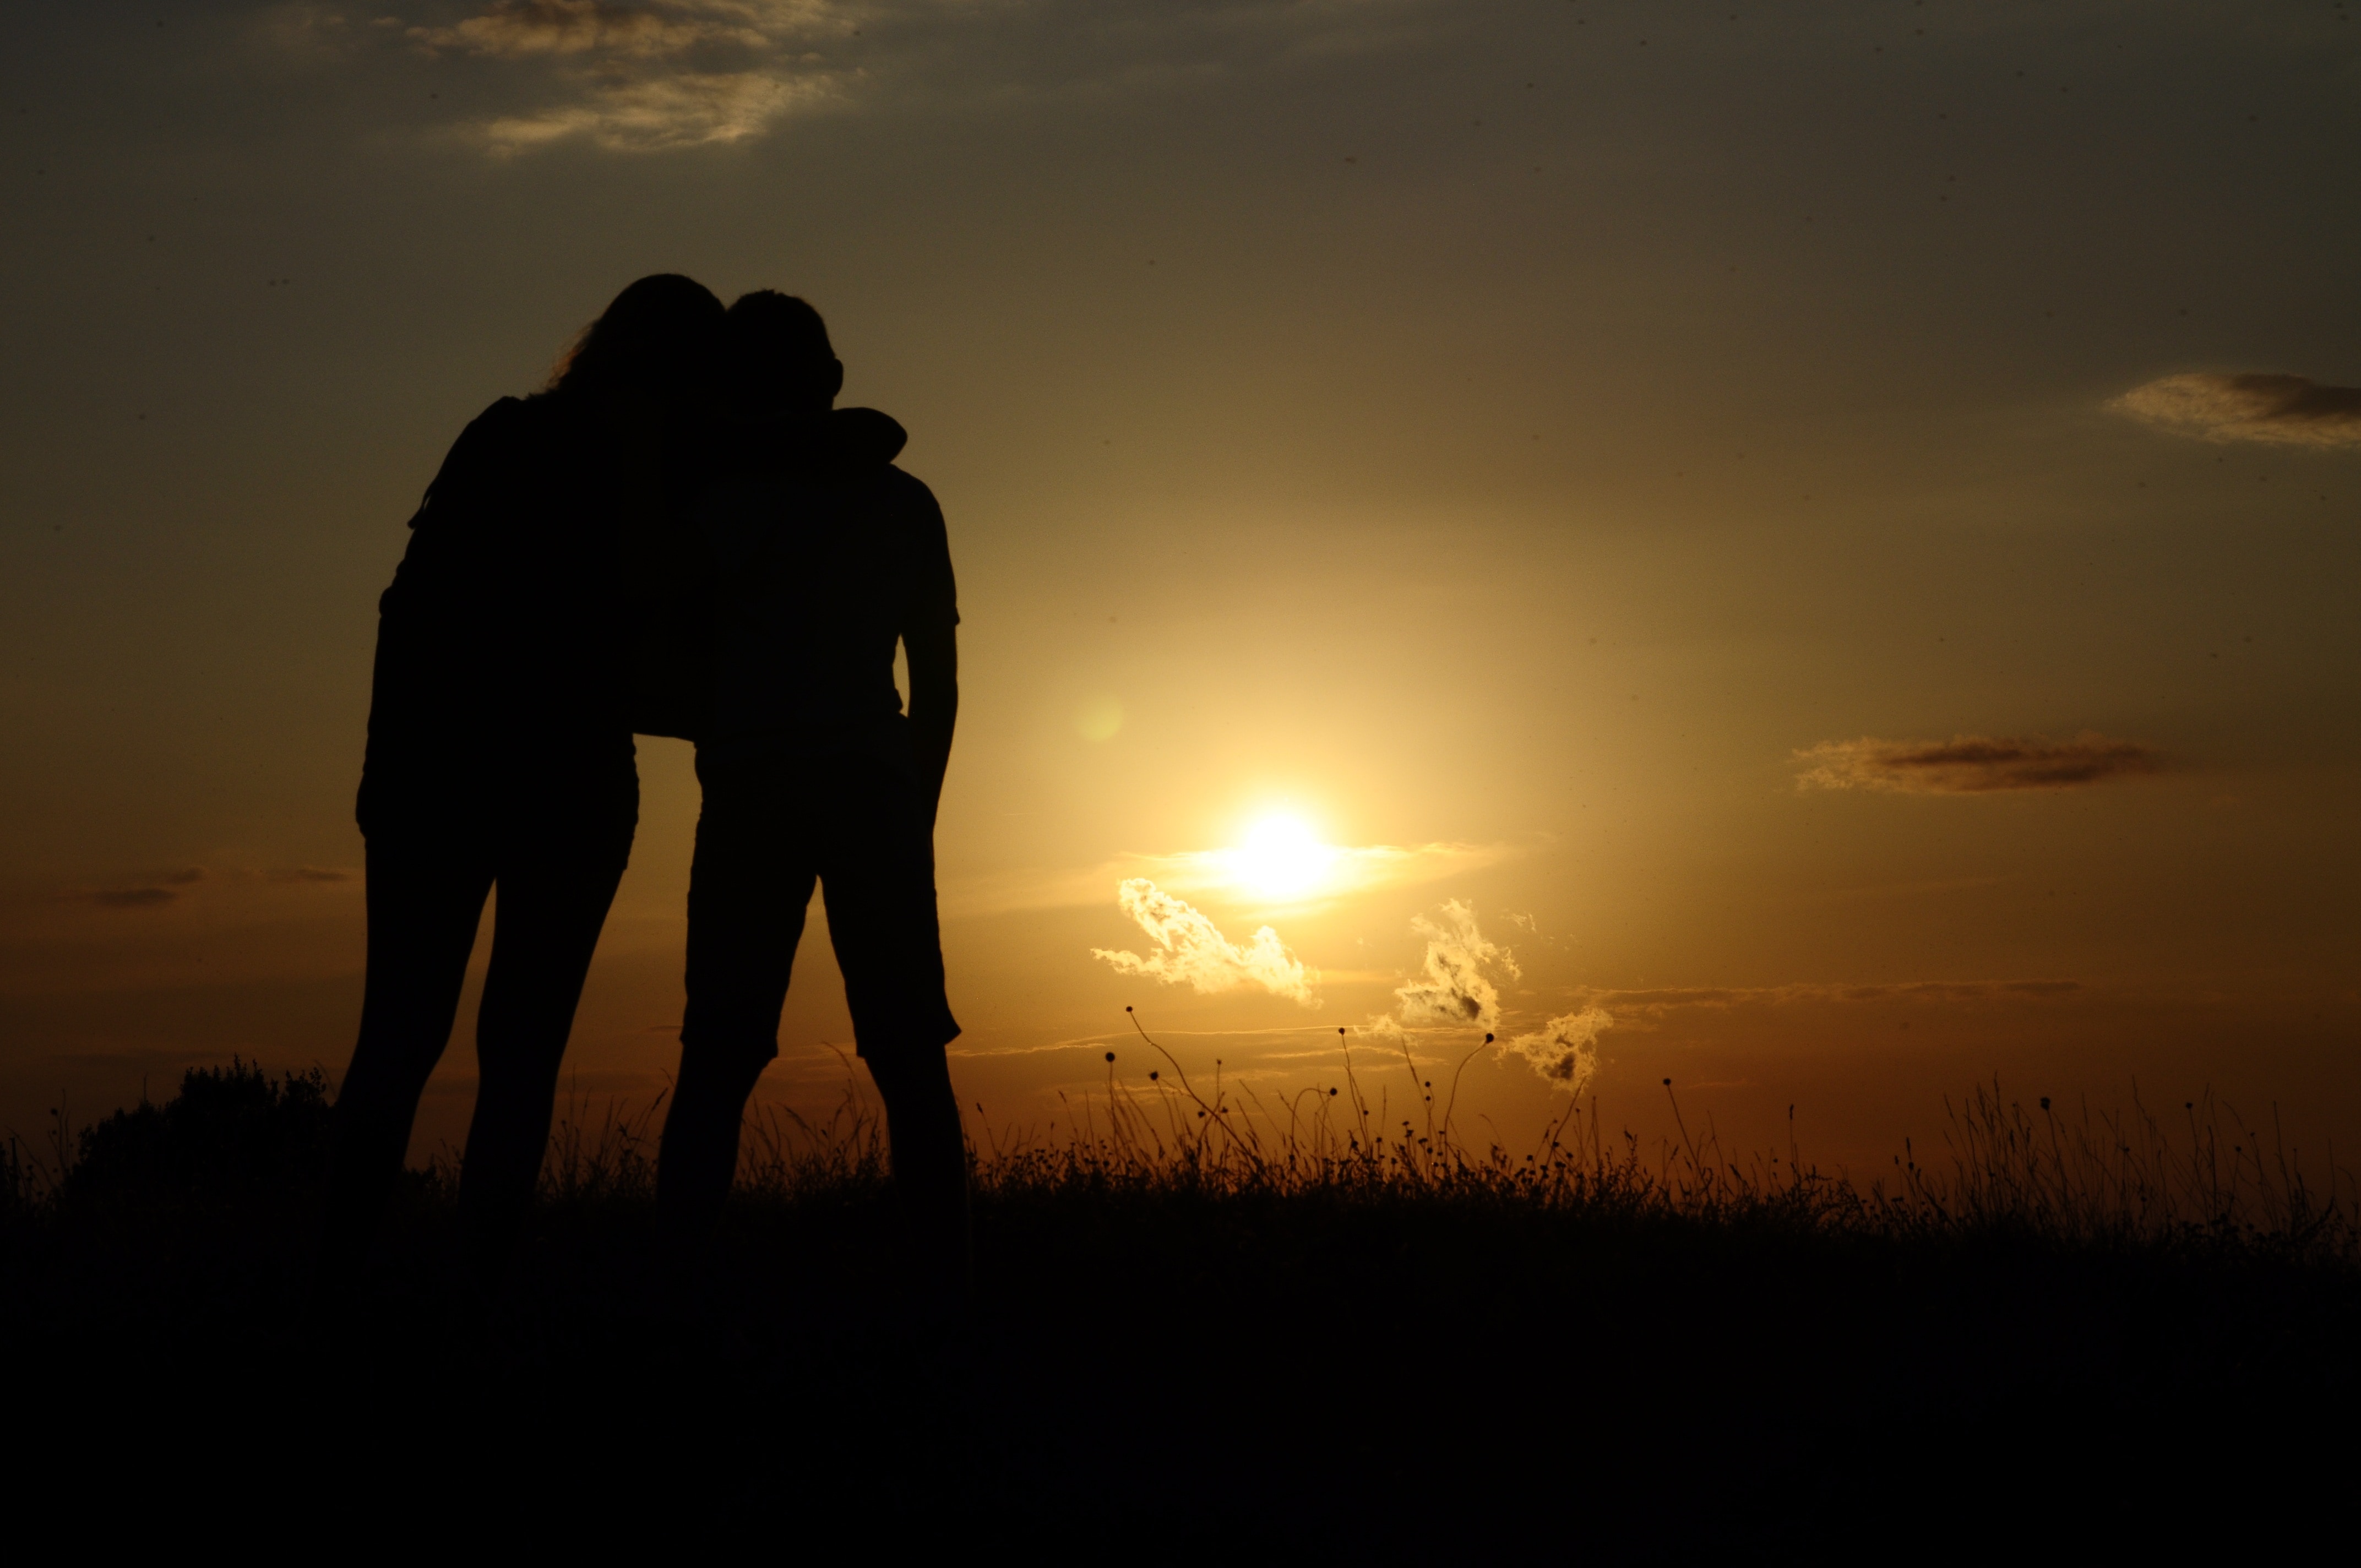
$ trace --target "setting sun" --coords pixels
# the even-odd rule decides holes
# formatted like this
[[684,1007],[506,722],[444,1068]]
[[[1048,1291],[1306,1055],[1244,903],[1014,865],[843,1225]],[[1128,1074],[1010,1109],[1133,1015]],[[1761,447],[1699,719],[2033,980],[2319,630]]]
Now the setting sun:
[[1298,817],[1273,814],[1257,819],[1248,829],[1240,847],[1222,852],[1235,883],[1241,888],[1268,898],[1298,898],[1323,892],[1341,851],[1322,842],[1311,828]]

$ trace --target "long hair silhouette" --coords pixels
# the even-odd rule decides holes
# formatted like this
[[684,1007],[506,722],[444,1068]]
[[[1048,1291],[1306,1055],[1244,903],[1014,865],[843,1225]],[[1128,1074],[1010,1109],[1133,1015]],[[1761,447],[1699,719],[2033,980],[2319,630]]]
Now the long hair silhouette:
[[664,396],[710,383],[721,347],[717,319],[719,299],[701,284],[680,274],[654,274],[633,281],[581,333],[554,367],[546,391],[577,396],[628,389]]

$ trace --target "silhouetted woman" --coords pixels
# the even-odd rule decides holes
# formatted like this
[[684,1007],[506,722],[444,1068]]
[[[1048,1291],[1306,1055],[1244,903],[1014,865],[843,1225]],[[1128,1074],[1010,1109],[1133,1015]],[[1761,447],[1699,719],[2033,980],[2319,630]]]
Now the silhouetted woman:
[[459,436],[411,523],[413,537],[381,605],[368,745],[357,814],[367,842],[368,976],[359,1040],[340,1092],[322,1275],[331,1298],[352,1280],[398,1178],[422,1091],[448,1039],[487,894],[499,889],[492,953],[478,1020],[478,1089],[461,1174],[461,1203],[471,1267],[481,1287],[495,1285],[538,1177],[562,1056],[596,940],[630,855],[639,790],[623,689],[636,628],[646,623],[696,409],[709,381],[725,316],[718,299],[688,278],[662,274],[631,283],[587,332],[544,393],[497,401]]

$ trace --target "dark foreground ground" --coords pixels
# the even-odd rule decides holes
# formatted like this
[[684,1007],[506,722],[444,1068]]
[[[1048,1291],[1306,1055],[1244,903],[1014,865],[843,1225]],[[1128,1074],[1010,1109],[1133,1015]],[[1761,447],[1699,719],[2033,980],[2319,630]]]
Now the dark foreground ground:
[[313,1328],[304,1313],[311,1130],[246,1159],[128,1160],[0,1221],[0,1294],[11,1512],[103,1533],[147,1530],[258,1550],[277,1537],[347,1549],[669,1540],[676,1548],[807,1553],[842,1544],[1109,1559],[1312,1554],[1325,1562],[1429,1554],[1619,1559],[1939,1557],[2001,1552],[2274,1552],[2314,1530],[2348,1538],[2361,1345],[2361,1272],[2257,1244],[2060,1244],[2006,1228],[1918,1236],[1816,1233],[1762,1211],[1706,1217],[1399,1190],[1273,1194],[1071,1180],[1001,1183],[978,1210],[983,1307],[971,1387],[947,1398],[940,1357],[898,1308],[884,1192],[862,1176],[739,1204],[701,1281],[660,1265],[648,1207],[626,1184],[545,1202],[511,1293],[480,1322],[461,1310],[448,1196],[423,1180],[404,1199],[357,1314]]

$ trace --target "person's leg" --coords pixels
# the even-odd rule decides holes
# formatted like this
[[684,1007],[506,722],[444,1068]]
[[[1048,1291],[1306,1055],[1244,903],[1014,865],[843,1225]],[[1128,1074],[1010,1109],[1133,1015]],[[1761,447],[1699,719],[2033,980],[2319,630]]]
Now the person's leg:
[[382,834],[368,840],[366,855],[367,969],[360,1036],[336,1098],[326,1208],[320,1253],[320,1287],[331,1296],[347,1288],[375,1234],[401,1166],[422,1091],[449,1038],[471,950],[493,874],[490,861],[430,837],[411,838]]
[[795,822],[797,812],[785,764],[762,758],[699,769],[704,786],[688,899],[686,993],[680,1067],[659,1150],[658,1204],[666,1231],[684,1245],[702,1235],[722,1206],[735,1174],[744,1108],[762,1071],[777,1054],[777,1027],[816,878]]
[[478,1090],[462,1168],[460,1198],[470,1266],[479,1288],[488,1292],[499,1284],[533,1192],[548,1139],[560,1067],[589,964],[628,857],[630,836],[601,828],[533,843],[505,857],[500,868],[493,945],[478,1025]]
[[908,781],[898,769],[880,769],[874,776],[860,777],[832,803],[822,844],[821,872],[831,938],[845,980],[858,1045],[886,1108],[895,1186],[908,1238],[915,1283],[937,1302],[963,1310],[972,1288],[967,1147],[944,1048],[960,1032],[946,1000],[930,839]]
[[906,1048],[866,1047],[863,1058],[886,1107],[891,1159],[896,1198],[909,1242],[915,1285],[944,1306],[963,1310],[972,1293],[972,1244],[967,1152],[962,1125],[942,1045]]

